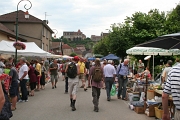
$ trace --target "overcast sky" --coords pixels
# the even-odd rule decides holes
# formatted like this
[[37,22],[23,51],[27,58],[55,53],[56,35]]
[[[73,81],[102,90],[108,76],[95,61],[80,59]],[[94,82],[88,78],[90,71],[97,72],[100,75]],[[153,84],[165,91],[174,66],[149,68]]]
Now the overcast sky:
[[[45,12],[47,12],[48,17],[46,17],[49,22],[49,26],[53,29],[57,29],[58,31],[57,37],[63,36],[62,35],[63,31],[77,31],[79,28],[88,38],[92,35],[100,35],[101,32],[109,32],[105,29],[109,29],[110,24],[123,22],[126,17],[126,16],[130,16],[134,13],[139,11],[148,13],[147,12],[151,9],[158,9],[161,11],[169,11],[173,9],[179,2],[179,0],[30,0],[33,4],[31,9],[29,11],[30,14],[39,18],[40,19],[44,20],[45,18]],[[0,15],[14,11],[16,11],[16,7],[19,0],[1,0],[0,7]],[[19,9],[25,11],[24,6],[28,2],[21,2],[19,6]]]

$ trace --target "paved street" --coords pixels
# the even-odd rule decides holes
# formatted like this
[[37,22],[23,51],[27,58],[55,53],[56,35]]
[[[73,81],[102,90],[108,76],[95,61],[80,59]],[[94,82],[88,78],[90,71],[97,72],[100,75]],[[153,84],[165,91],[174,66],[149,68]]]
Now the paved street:
[[77,111],[73,112],[71,111],[70,104],[69,96],[68,94],[64,94],[64,81],[59,81],[56,89],[51,89],[51,84],[46,85],[46,89],[39,92],[36,92],[34,97],[29,97],[29,102],[23,103],[18,103],[17,106],[17,110],[13,112],[14,115],[11,120],[111,120],[131,120],[135,119],[140,120],[154,120],[154,118],[150,118],[143,115],[137,114],[129,109],[126,102],[121,100],[116,99],[116,97],[113,97],[111,102],[106,101],[106,97],[105,90],[102,90],[102,92],[100,100],[100,111],[97,113],[94,112],[93,109],[91,93],[91,88],[90,90],[89,88],[87,92],[84,92],[82,88],[79,88],[78,97],[76,104]]

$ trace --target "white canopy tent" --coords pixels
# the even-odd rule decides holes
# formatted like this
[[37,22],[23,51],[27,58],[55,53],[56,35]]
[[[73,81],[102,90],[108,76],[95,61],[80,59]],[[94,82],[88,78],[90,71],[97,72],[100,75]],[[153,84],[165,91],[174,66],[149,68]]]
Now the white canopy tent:
[[[17,54],[19,55],[28,56],[36,56],[45,57],[49,57],[47,56],[51,57],[54,55],[50,53],[45,51],[40,48],[33,42],[22,42],[26,45],[26,49],[24,50],[17,50]],[[14,42],[2,40],[0,43],[0,53],[3,54],[7,54],[14,55],[15,53],[15,49],[13,45]]]
[[153,77],[155,77],[154,74],[154,55],[168,56],[175,55],[180,55],[180,50],[178,49],[172,49],[168,50],[160,48],[146,47],[135,47],[131,48],[127,50],[126,51],[127,54],[134,55],[152,55],[153,57],[153,75],[152,73]]

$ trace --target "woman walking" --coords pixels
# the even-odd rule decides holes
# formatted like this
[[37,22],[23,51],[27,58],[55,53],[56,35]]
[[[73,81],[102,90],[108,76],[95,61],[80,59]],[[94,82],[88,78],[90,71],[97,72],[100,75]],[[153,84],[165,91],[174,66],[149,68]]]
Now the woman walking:
[[34,91],[36,87],[37,77],[35,73],[34,74],[35,68],[34,69],[33,64],[35,63],[31,62],[29,68],[28,74],[30,79],[30,87],[31,89],[30,96],[34,96]]
[[41,76],[40,81],[41,89],[44,90],[45,88],[45,79],[46,69],[44,65],[43,66],[43,62],[39,63],[41,64]]

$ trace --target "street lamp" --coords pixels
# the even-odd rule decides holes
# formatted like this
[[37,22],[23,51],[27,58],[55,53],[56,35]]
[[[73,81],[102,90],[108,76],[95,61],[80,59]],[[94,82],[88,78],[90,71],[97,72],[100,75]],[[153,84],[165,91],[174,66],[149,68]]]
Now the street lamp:
[[[26,10],[25,14],[25,18],[28,19],[29,17],[29,15],[28,10],[32,7],[32,3],[28,0],[20,0],[18,4],[17,5],[17,10],[16,14],[17,12],[16,19],[16,43],[18,40],[18,8],[19,4],[23,1],[28,1],[30,3],[30,7],[28,8],[26,8],[26,6],[27,4],[24,5],[24,7]],[[17,48],[15,51],[15,66],[17,62]]]
[[57,31],[55,32],[54,33],[54,39],[56,39],[56,36],[58,32],[56,29],[52,29],[53,31]]

